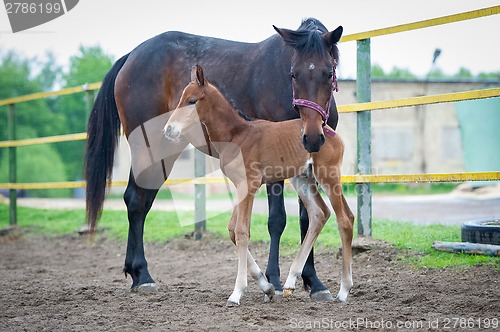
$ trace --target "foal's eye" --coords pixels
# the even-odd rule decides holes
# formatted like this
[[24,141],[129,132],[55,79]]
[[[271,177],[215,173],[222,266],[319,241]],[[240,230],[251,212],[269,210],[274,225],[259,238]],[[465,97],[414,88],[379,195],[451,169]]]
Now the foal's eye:
[[295,79],[296,77],[294,72],[290,72],[290,75],[292,79]]
[[331,72],[329,72],[328,75],[328,79],[332,79],[334,75],[333,71]]
[[189,105],[193,105],[196,104],[197,100],[195,99],[190,99],[188,102]]

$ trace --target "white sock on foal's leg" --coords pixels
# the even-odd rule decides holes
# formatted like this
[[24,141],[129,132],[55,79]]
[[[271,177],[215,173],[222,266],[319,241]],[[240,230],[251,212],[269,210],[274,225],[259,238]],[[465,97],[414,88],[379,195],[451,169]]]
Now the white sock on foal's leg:
[[272,300],[274,296],[274,286],[270,283],[268,281],[264,274],[257,264],[250,252],[251,251],[247,251],[247,265],[249,272],[253,279],[257,281],[259,287],[269,298],[269,300]]
[[247,250],[248,252],[247,246],[243,246],[239,245],[237,249],[238,255],[238,272],[233,292],[227,301],[226,306],[234,306],[240,304],[240,300],[244,293],[247,287]]

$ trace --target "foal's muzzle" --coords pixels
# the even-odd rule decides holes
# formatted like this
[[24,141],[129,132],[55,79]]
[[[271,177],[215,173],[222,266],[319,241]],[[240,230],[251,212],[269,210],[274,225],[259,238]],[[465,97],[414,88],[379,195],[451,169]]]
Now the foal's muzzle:
[[174,141],[179,140],[179,139],[181,135],[181,130],[180,130],[178,125],[174,124],[167,124],[164,129],[164,134],[166,138],[172,141]]

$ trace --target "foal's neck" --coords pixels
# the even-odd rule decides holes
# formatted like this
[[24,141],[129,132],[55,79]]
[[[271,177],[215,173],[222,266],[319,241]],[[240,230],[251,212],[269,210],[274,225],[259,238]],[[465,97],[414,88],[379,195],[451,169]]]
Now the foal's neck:
[[246,125],[247,121],[241,117],[238,113],[226,99],[222,95],[218,90],[206,94],[202,102],[199,101],[198,112],[201,122],[205,124],[211,142],[231,142],[236,134],[240,131],[237,129]]

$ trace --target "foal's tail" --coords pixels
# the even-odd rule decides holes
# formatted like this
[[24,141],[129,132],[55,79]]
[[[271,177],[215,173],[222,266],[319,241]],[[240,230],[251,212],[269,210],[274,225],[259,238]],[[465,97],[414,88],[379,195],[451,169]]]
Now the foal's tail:
[[129,56],[128,54],[118,60],[104,78],[88,121],[87,130],[88,137],[86,146],[84,172],[84,177],[86,181],[86,216],[87,222],[92,232],[102,212],[106,190],[106,186],[111,180],[113,165],[115,148],[117,147],[120,126],[120,122],[114,95],[115,81],[118,73]]

